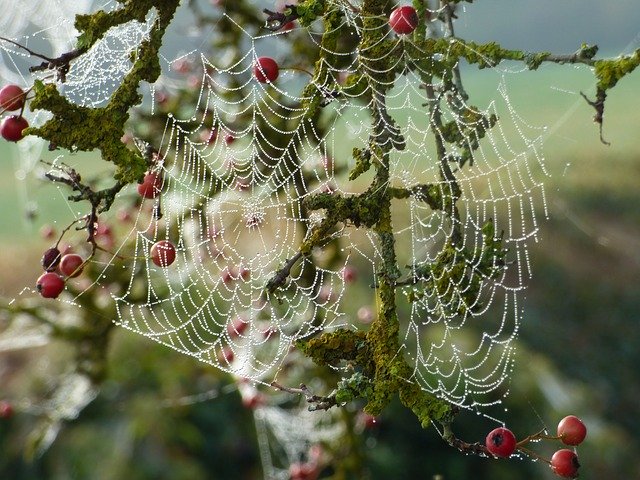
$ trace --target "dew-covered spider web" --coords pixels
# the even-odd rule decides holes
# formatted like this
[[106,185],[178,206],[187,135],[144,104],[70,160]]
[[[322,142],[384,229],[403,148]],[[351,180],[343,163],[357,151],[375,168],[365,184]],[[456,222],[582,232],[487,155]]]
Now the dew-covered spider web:
[[[507,389],[521,317],[520,297],[531,274],[527,249],[536,241],[540,211],[546,216],[542,180],[546,174],[540,149],[545,130],[522,119],[507,92],[511,71],[494,67],[486,73],[499,79],[494,98],[480,106],[436,77],[425,83],[425,65],[402,53],[393,59],[399,75],[391,86],[387,74],[373,69],[377,55],[389,55],[389,50],[359,49],[357,40],[343,42],[335,52],[320,44],[324,26],[318,21],[307,29],[298,25],[275,33],[238,21],[222,7],[202,6],[215,20],[191,37],[194,47],[182,52],[171,47],[171,32],[161,59],[165,73],[155,85],[148,86],[142,116],[158,130],[145,136],[156,141],[133,141],[141,151],[155,150],[153,170],[163,178],[161,195],[140,202],[133,186],[121,193],[119,201],[133,206],[127,221],[122,221],[110,256],[94,260],[104,274],[85,289],[116,281],[120,287],[110,289],[117,325],[238,376],[268,385],[286,370],[295,341],[339,328],[366,330],[376,316],[376,279],[383,262],[379,237],[371,230],[348,222],[339,223],[302,256],[299,248],[328,216],[325,209],[308,209],[309,200],[328,193],[346,198],[367,191],[373,170],[352,181],[348,177],[355,164],[351,151],[364,148],[372,141],[405,143],[404,148],[391,150],[388,188],[412,192],[393,200],[393,224],[398,271],[397,306],[402,335],[400,352],[414,368],[410,381],[453,404],[474,408],[498,402]],[[148,34],[154,18],[143,24],[132,22],[114,30],[69,69],[63,91],[71,100],[87,106],[103,105],[131,65],[130,54]],[[446,161],[461,190],[456,214],[429,205],[421,189],[446,197],[451,182],[443,178],[435,138],[458,137],[449,147]],[[329,2],[341,16],[340,31],[356,40],[366,34],[356,1]],[[299,55],[289,54],[296,45],[323,54],[328,75],[312,78],[314,64],[298,65]],[[149,255],[152,244],[167,239],[177,247],[176,261],[168,267],[156,266]],[[275,82],[258,83],[252,67],[262,55],[272,56],[281,67]],[[321,113],[309,120],[308,102],[318,91],[323,95]],[[439,131],[432,122],[434,97],[440,106],[438,113],[451,131]],[[387,110],[383,123],[372,123],[372,103]],[[360,92],[346,86],[359,74],[369,85]],[[234,46],[210,50],[224,35],[235,38]],[[385,39],[410,45],[411,37],[385,32]],[[254,2],[257,17],[263,8],[274,8],[273,2]],[[25,53],[3,44],[8,59]],[[434,35],[442,35],[435,20],[429,27]],[[145,137],[131,125],[131,137]],[[187,83],[190,97],[179,91]]]

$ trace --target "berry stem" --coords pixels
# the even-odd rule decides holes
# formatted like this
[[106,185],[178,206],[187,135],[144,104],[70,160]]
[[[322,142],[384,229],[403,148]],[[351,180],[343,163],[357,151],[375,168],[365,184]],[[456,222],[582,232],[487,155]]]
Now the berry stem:
[[551,461],[550,460],[546,458],[541,456],[535,452],[525,447],[521,446],[517,443],[516,450],[518,451],[529,457],[546,462],[547,464],[551,465]]

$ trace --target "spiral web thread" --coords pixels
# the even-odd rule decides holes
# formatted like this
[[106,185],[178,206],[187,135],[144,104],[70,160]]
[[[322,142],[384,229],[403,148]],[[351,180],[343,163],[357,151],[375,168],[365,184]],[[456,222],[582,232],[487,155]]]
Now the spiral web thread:
[[[333,249],[316,248],[310,257],[299,260],[284,286],[268,299],[264,287],[288,259],[295,257],[305,236],[323,217],[323,211],[306,212],[302,202],[309,196],[332,190],[346,196],[366,190],[368,175],[352,183],[345,178],[353,165],[350,149],[365,146],[373,132],[367,101],[347,96],[340,86],[349,73],[364,73],[375,89],[379,72],[366,71],[356,52],[329,52],[352,61],[340,69],[333,69],[325,84],[315,86],[322,91],[341,93],[335,98],[328,93],[323,118],[328,127],[319,132],[298,121],[304,116],[302,89],[309,77],[297,70],[282,70],[274,84],[256,82],[251,69],[261,52],[272,51],[281,68],[287,66],[283,37],[290,34],[318,43],[322,26],[263,35],[235,26],[242,34],[245,53],[228,64],[195,51],[188,58],[200,60],[199,73],[189,80],[199,91],[198,107],[191,116],[178,111],[168,119],[159,151],[164,193],[157,199],[143,202],[115,254],[104,268],[117,267],[130,273],[126,288],[111,295],[117,309],[116,324],[243,378],[266,384],[278,376],[295,340],[340,327],[366,329],[373,313],[365,308],[374,302],[374,289],[355,295],[347,273],[354,264],[366,283],[373,285],[381,259],[378,242],[372,232],[346,225],[332,232]],[[439,273],[448,283],[445,288],[423,288],[439,279],[413,267],[433,263],[443,251],[452,230],[451,220],[414,196],[393,203],[399,268],[413,281],[397,291],[403,341],[401,353],[414,365],[413,377],[424,389],[463,407],[478,407],[496,402],[513,365],[514,345],[521,319],[520,295],[531,272],[527,250],[538,230],[536,207],[545,200],[540,177],[545,175],[540,146],[544,129],[527,125],[510,102],[506,87],[509,71],[492,70],[501,80],[495,99],[480,112],[499,115],[500,121],[479,140],[461,112],[474,109],[459,97],[453,100],[461,107],[443,112],[447,120],[454,120],[469,144],[480,141],[471,165],[454,168],[462,192],[457,223],[465,235],[452,255],[464,263],[467,274],[458,277],[446,269]],[[406,139],[406,149],[392,152],[390,186],[409,188],[424,182],[444,188],[436,158],[425,93],[417,70],[407,70],[386,95],[385,105]],[[101,105],[130,66],[129,55],[150,30],[151,18],[146,24],[131,23],[114,30],[71,68],[63,91],[71,98],[84,105]],[[505,267],[493,278],[477,270],[486,247],[482,229],[492,222],[495,239],[503,232]],[[151,245],[167,238],[177,246],[177,260],[169,268],[156,267],[149,257]],[[343,20],[362,35],[362,24],[345,2],[335,1],[333,7],[344,12]],[[479,288],[476,303],[460,313],[467,289]],[[176,80],[167,74],[150,91],[171,90]],[[470,285],[472,273],[483,278],[479,285]],[[405,303],[403,293],[413,294],[413,302]],[[249,111],[251,122],[239,124]],[[411,42],[410,37],[397,37],[397,42]],[[133,258],[123,267],[120,257]]]

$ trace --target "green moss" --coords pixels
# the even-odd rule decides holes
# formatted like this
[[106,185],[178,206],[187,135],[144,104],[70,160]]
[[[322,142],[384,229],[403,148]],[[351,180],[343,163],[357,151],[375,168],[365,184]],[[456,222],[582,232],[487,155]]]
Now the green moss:
[[614,87],[622,78],[636,69],[640,63],[640,48],[631,55],[611,60],[602,60],[594,62],[595,74],[598,80],[598,89],[605,91]]

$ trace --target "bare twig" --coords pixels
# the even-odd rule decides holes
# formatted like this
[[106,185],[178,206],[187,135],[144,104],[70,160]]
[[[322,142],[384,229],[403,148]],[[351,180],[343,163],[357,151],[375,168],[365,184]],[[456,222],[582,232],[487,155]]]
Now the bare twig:
[[309,407],[309,411],[323,410],[327,410],[337,405],[336,397],[335,393],[325,397],[312,394],[305,384],[301,384],[299,388],[286,387],[274,381],[270,385],[278,390],[297,395],[304,395],[307,403],[311,404]]
[[600,141],[604,144],[609,146],[610,142],[606,141],[603,136],[603,130],[604,110],[606,97],[606,93],[604,90],[598,89],[596,99],[595,101],[590,100],[582,91],[580,94],[590,106],[594,108],[596,112],[594,116],[594,120],[599,126],[600,137]]
[[275,12],[265,8],[263,12],[268,16],[266,21],[265,28],[275,32],[279,30],[289,23],[299,18],[294,5],[286,5],[285,8],[290,8],[293,14],[287,15],[281,12]]

